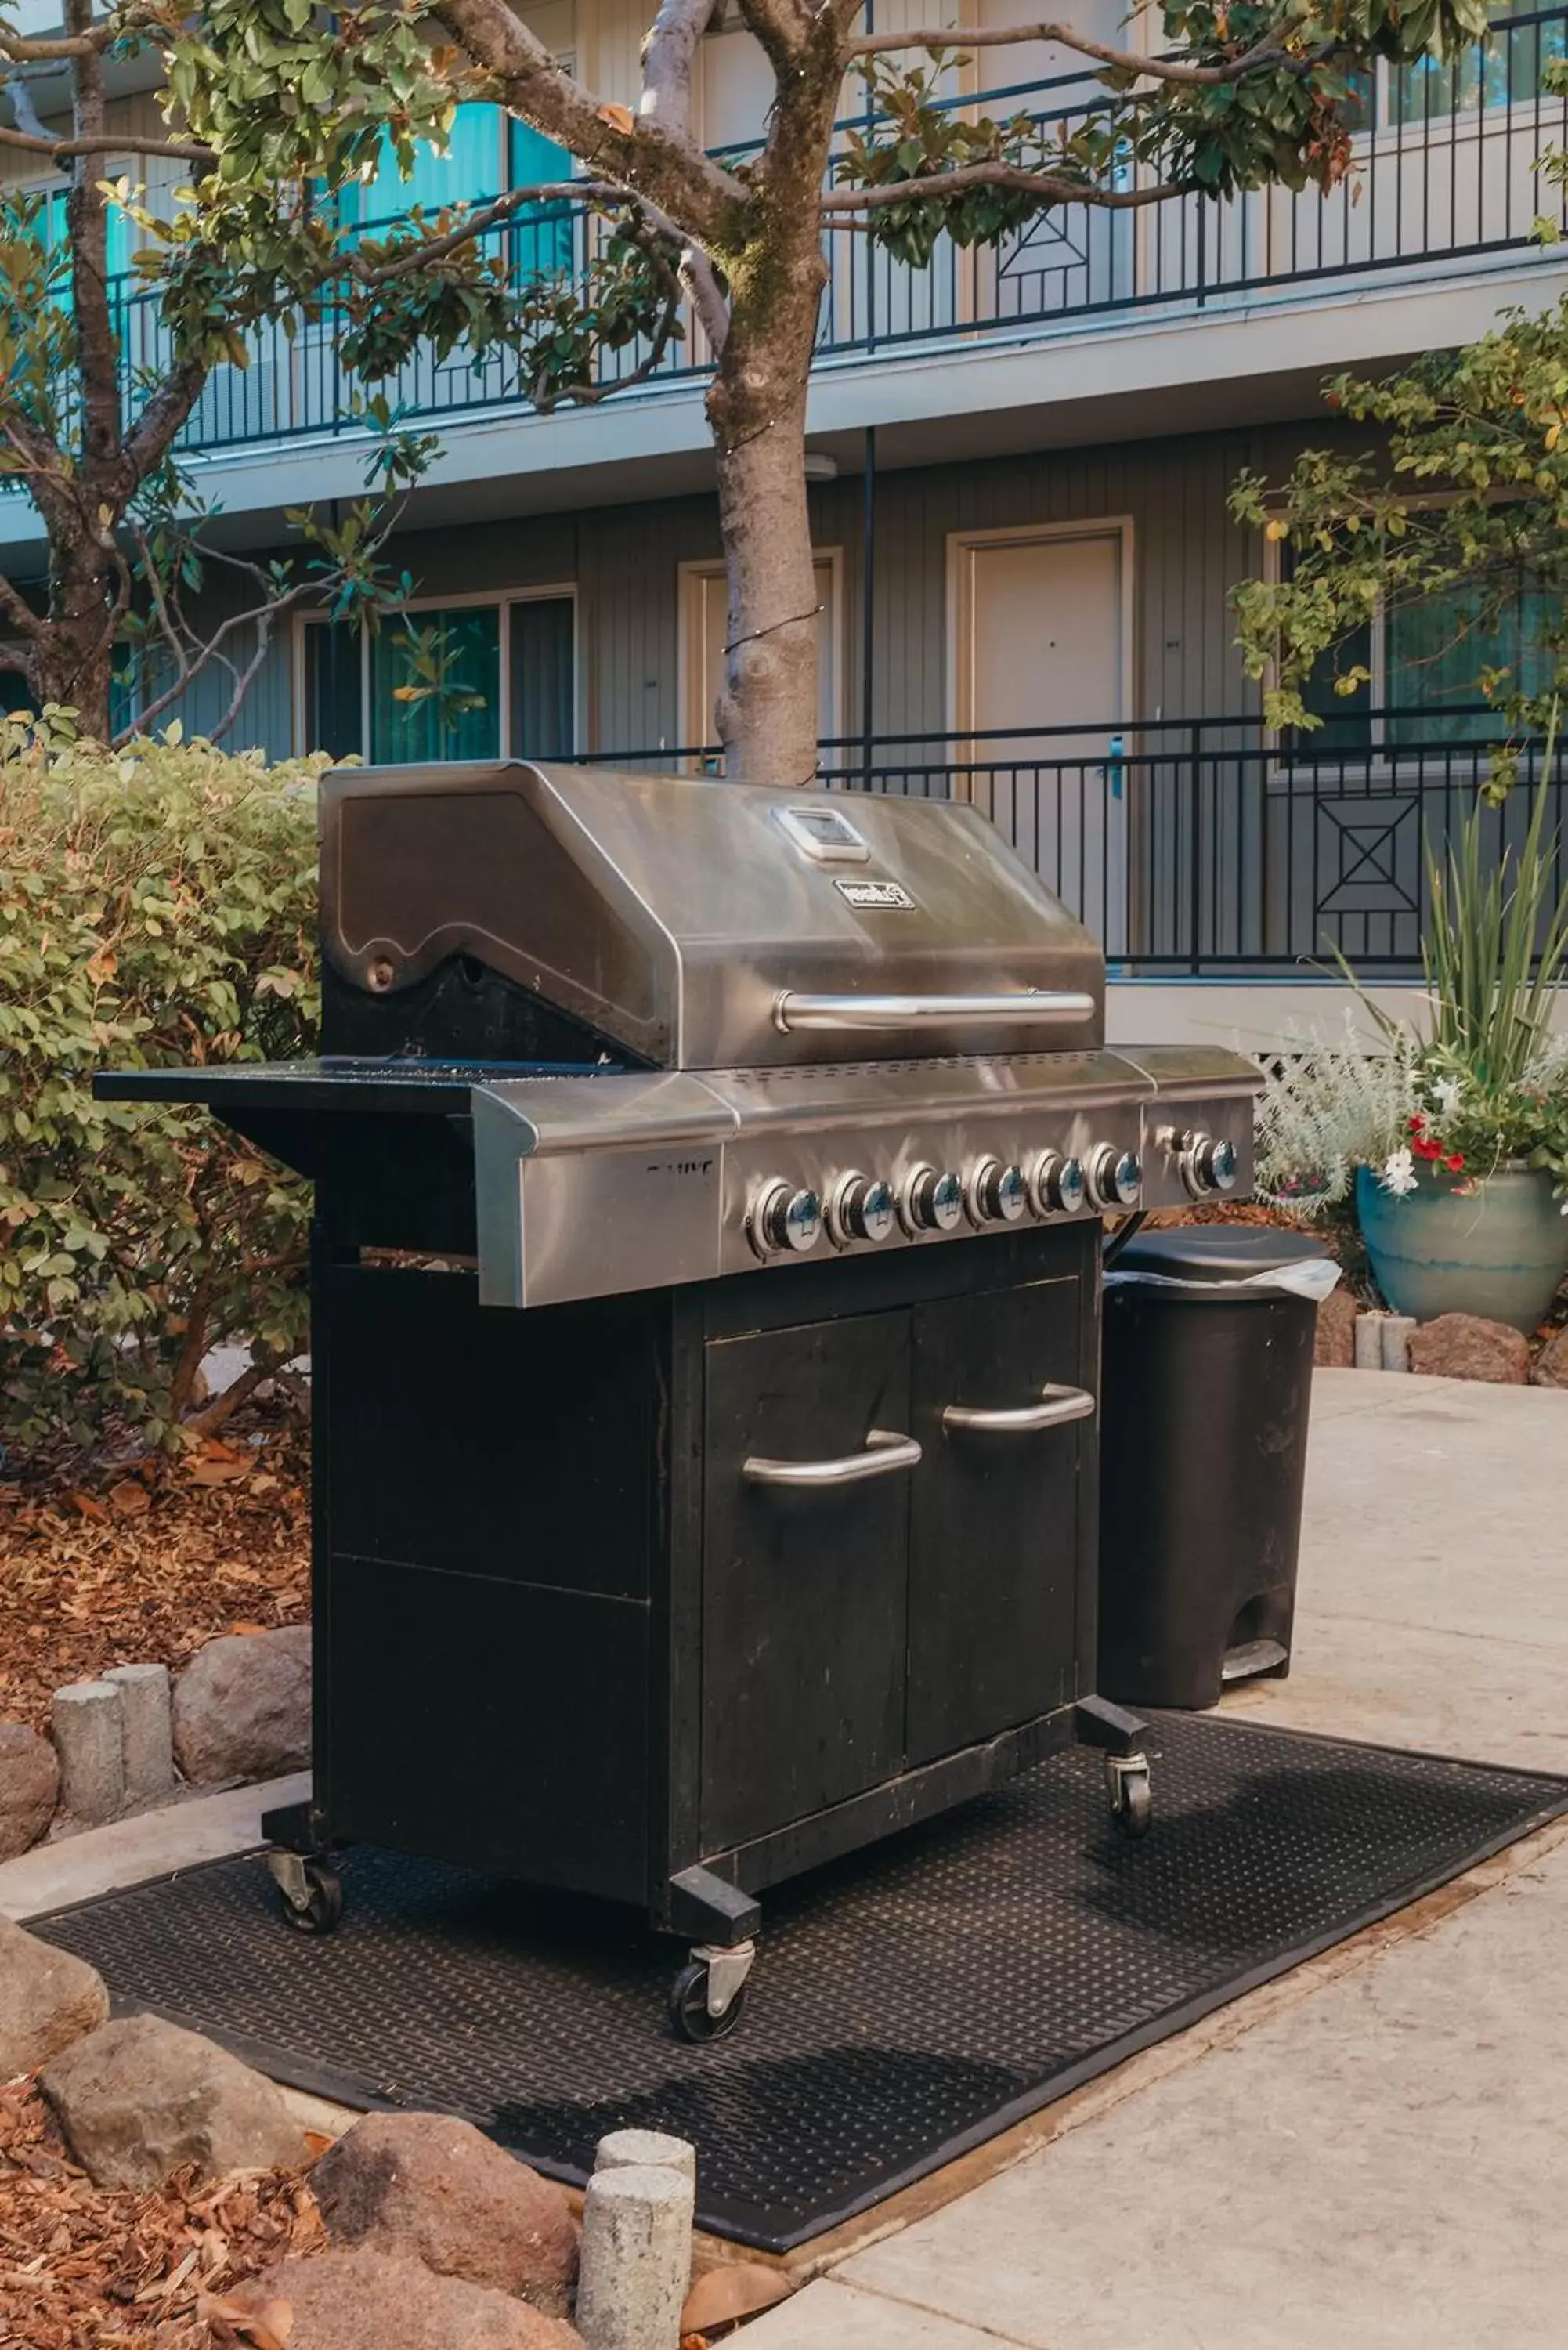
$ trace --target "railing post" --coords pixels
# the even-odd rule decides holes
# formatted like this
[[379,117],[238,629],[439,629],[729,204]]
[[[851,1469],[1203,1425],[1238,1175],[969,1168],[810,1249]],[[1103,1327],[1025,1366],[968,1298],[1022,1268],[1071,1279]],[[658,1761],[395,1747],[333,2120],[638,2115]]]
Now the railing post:
[[1201,722],[1193,722],[1189,731],[1189,756],[1191,774],[1191,810],[1189,851],[1189,966],[1191,976],[1199,977],[1202,898],[1201,880],[1201,786],[1200,782]]

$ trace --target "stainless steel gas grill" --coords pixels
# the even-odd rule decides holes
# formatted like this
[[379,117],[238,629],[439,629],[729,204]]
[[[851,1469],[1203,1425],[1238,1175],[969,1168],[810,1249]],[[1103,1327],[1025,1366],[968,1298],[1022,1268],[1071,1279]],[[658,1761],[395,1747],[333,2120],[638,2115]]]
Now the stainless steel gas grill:
[[316,1181],[315,1800],[267,1822],[286,1916],[308,1931],[337,1922],[333,1847],[359,1839],[631,1903],[695,1946],[673,1997],[680,2029],[711,2037],[738,2020],[766,1887],[997,1784],[1075,1739],[1106,1751],[1113,1814],[1135,1833],[1149,1817],[1139,1723],[1093,1696],[1100,1219],[1231,1190],[1249,1180],[1253,1069],[1229,1052],[1104,1050],[1104,963],[1092,940],[968,806],[516,764],[335,774],[322,789],[323,1059],[288,1066],[120,1074],[99,1082],[114,1097],[195,1099]]

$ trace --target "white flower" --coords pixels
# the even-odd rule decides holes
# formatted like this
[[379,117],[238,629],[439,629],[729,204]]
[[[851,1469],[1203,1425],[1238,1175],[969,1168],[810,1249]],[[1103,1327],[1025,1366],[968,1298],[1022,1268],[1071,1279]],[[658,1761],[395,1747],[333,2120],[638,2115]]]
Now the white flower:
[[1463,1089],[1460,1082],[1457,1077],[1446,1076],[1436,1079],[1432,1089],[1438,1104],[1440,1118],[1445,1120],[1453,1118]]
[[1408,1148],[1402,1148],[1392,1153],[1385,1162],[1380,1180],[1385,1188],[1397,1196],[1406,1196],[1417,1189],[1417,1183],[1412,1152]]

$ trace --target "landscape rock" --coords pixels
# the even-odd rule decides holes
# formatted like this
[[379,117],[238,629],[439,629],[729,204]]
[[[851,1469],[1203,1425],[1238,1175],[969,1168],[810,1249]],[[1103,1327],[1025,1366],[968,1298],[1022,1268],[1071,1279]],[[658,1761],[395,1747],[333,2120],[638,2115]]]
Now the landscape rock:
[[1522,1334],[1505,1325],[1463,1313],[1448,1313],[1416,1329],[1409,1338],[1409,1366],[1411,1372],[1499,1384],[1525,1384],[1530,1369],[1528,1343]]
[[1319,1303],[1317,1312],[1314,1364],[1345,1367],[1352,1367],[1355,1358],[1354,1336],[1358,1306],[1355,1295],[1341,1284]]
[[269,2301],[287,2309],[286,2350],[583,2350],[581,2338],[570,2324],[502,2293],[432,2272],[416,2259],[358,2248],[282,2262],[259,2279],[225,2295],[225,2311],[250,2308],[263,2314]]
[[1532,1383],[1544,1387],[1568,1388],[1568,1326],[1556,1332],[1544,1345],[1531,1374]]
[[305,2137],[273,2084],[203,2037],[149,2015],[136,2015],[104,2023],[66,2051],[43,2074],[41,2085],[75,2156],[99,2187],[146,2191],[160,2186],[175,2169],[193,2163],[204,2178],[243,2168],[267,2168],[297,2165],[306,2156]]
[[298,1626],[251,1634],[224,1635],[204,1645],[180,1676],[174,1692],[174,1748],[182,1772],[193,1784],[265,1779],[306,1767],[311,1757],[311,1636],[309,1627]]
[[13,1858],[28,1849],[48,1829],[59,1795],[59,1768],[55,1750],[48,1741],[24,1724],[0,1722],[0,1860]]
[[51,1728],[61,1774],[61,1794],[65,1809],[79,1823],[97,1824],[116,1816],[125,1801],[121,1694],[116,1684],[96,1679],[75,1683],[56,1690],[51,1703]]
[[516,2295],[551,2314],[566,2313],[577,2267],[577,2232],[566,2191],[507,2154],[466,2121],[431,2113],[371,2114],[355,2124],[315,2165],[310,2183],[333,2243],[416,2257],[435,2272]]
[[7,2080],[46,2064],[104,2022],[109,2013],[109,1996],[98,1971],[86,1962],[39,1939],[8,1919],[0,1917],[0,2080]]

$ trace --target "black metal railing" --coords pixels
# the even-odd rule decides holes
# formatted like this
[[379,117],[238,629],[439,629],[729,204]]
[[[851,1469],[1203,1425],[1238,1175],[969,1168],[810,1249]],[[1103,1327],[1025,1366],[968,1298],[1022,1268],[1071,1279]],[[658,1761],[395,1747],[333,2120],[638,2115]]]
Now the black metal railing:
[[[1329,193],[1272,189],[1220,203],[1191,197],[1128,213],[1060,207],[1040,215],[994,250],[963,250],[943,237],[924,271],[898,263],[862,232],[828,234],[831,271],[818,332],[819,362],[847,361],[911,347],[1016,339],[1117,314],[1194,311],[1314,283],[1347,286],[1393,271],[1439,273],[1473,267],[1485,256],[1552,256],[1535,235],[1539,218],[1568,226],[1563,192],[1542,173],[1542,152],[1568,141],[1568,97],[1547,89],[1547,67],[1568,55],[1568,9],[1513,15],[1449,65],[1377,69],[1353,98],[1351,172]],[[249,366],[216,369],[182,437],[187,449],[215,449],[299,435],[358,431],[352,381],[339,362],[337,331],[330,318],[290,336],[275,326],[249,336]],[[412,418],[436,418],[503,406],[521,399],[518,361],[505,351],[439,359],[426,345],[381,389]],[[483,242],[514,280],[566,275],[583,283],[604,225],[578,205],[552,205],[494,230]],[[1073,75],[940,101],[952,109],[1029,117],[1047,139],[1105,109],[1106,94],[1088,75]],[[155,296],[119,280],[118,312],[129,380],[166,365],[168,347]],[[709,359],[701,333],[692,321],[649,380],[656,387],[704,369]],[[644,356],[636,346],[602,358],[601,381],[624,380]],[[1125,168],[1125,186],[1158,174],[1156,158]]]
[[[1497,723],[1482,711],[1381,710],[1355,721],[1356,741],[1314,735],[1282,743],[1249,718],[1212,718],[1131,725],[981,733],[961,740],[909,734],[826,741],[820,747],[820,779],[833,788],[967,801],[980,809],[1101,941],[1113,967],[1145,975],[1264,975],[1332,965],[1336,951],[1367,974],[1418,972],[1421,936],[1430,908],[1428,858],[1442,852],[1489,778]],[[1486,818],[1494,857],[1521,838],[1536,790],[1546,789],[1561,887],[1568,756],[1543,775],[1540,752],[1525,751],[1515,791]],[[593,753],[592,764],[694,773],[718,766],[711,751]]]

